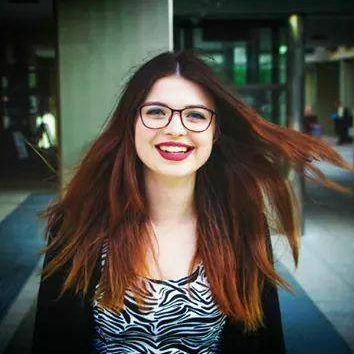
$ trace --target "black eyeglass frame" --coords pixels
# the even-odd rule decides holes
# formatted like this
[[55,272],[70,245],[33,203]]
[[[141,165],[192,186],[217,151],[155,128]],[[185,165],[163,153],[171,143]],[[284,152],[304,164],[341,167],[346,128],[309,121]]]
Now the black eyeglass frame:
[[[216,117],[216,112],[210,109],[203,106],[196,105],[186,106],[185,108],[181,109],[173,109],[165,104],[158,102],[151,102],[141,105],[139,108],[139,115],[142,122],[145,127],[156,130],[157,129],[161,129],[167,127],[170,123],[172,119],[174,112],[178,112],[181,123],[183,127],[190,131],[200,133],[198,132],[203,132],[207,130],[209,128],[214,117]],[[186,127],[183,121],[182,116],[182,112],[187,109],[191,109],[192,108],[201,108],[205,110],[206,110],[212,114],[211,117],[210,121],[207,127],[203,130],[193,130]],[[147,106],[161,106],[167,108],[171,111],[170,117],[169,117],[167,122],[164,126],[156,128],[153,128],[146,125],[143,119],[142,114],[142,109]]]

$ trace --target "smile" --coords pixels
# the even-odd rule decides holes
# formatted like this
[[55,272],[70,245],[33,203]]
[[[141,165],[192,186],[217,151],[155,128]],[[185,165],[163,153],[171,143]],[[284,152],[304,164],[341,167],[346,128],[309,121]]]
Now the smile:
[[164,159],[169,160],[176,161],[180,161],[185,159],[193,152],[194,148],[181,147],[173,146],[155,146],[155,147],[159,153]]

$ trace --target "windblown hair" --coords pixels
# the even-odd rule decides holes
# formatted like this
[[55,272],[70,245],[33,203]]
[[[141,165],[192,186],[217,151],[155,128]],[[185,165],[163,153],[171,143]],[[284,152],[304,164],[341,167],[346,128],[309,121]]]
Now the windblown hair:
[[[190,52],[182,51],[161,53],[138,69],[126,85],[116,109],[100,135],[93,143],[79,165],[66,189],[42,215],[48,219],[45,236],[51,239],[44,251],[54,255],[46,265],[43,274],[44,280],[65,265],[70,267],[62,288],[62,293],[70,289],[87,296],[96,263],[100,260],[103,244],[107,245],[107,259],[99,282],[103,305],[117,310],[122,309],[125,289],[131,286],[139,297],[138,275],[148,274],[145,259],[146,250],[151,246],[151,229],[143,178],[143,166],[135,151],[134,132],[138,109],[156,80],[176,73],[177,66],[181,76],[200,85],[213,97],[216,107],[217,138],[209,159],[197,172],[195,192],[195,202],[197,215],[197,251],[189,272],[194,268],[198,257],[203,261],[212,293],[221,310],[233,320],[242,322],[246,330],[254,330],[263,324],[261,296],[264,283],[290,288],[286,281],[275,271],[269,248],[267,218],[276,232],[287,238],[296,264],[298,259],[299,235],[298,209],[294,192],[289,181],[289,169],[293,170],[322,185],[343,192],[348,192],[345,188],[329,180],[313,163],[322,160],[345,169],[354,170],[353,166],[347,163],[325,142],[299,132],[270,123],[261,118],[255,111],[233,95],[219,80],[212,71],[197,55]],[[54,236],[50,232],[59,222]]]

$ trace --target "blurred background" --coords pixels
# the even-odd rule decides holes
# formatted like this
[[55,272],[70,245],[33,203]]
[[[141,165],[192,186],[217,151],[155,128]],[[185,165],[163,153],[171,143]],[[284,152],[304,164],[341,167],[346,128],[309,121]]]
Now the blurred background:
[[[203,59],[233,92],[254,108],[268,121],[313,135],[328,142],[349,162],[354,163],[353,134],[354,87],[354,4],[352,0],[303,1],[281,0],[88,0],[26,0],[0,0],[0,353],[29,353],[42,260],[37,251],[44,245],[42,237],[43,225],[36,216],[55,196],[60,186],[64,186],[70,177],[72,169],[105,124],[120,94],[122,87],[135,68],[151,57],[165,50],[195,48],[203,51]],[[281,235],[272,235],[277,268],[293,284],[295,295],[279,290],[286,344],[289,354],[302,353],[340,354],[354,352],[354,198],[316,186],[295,175],[290,175],[301,205],[302,243],[299,267],[295,269]],[[327,176],[347,187],[354,188],[354,174],[323,164],[319,164]]]

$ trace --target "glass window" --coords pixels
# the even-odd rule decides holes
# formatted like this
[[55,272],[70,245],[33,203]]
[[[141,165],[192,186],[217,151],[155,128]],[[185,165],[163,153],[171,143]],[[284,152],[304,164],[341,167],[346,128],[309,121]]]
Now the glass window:
[[258,58],[259,76],[259,82],[261,83],[268,84],[272,83],[273,56],[272,49],[272,32],[270,28],[259,28],[259,54]]
[[[241,34],[232,41],[230,35],[224,39],[207,41],[203,37],[203,29],[196,27],[192,30],[194,48],[202,50],[202,58],[214,71],[223,82],[229,84],[234,90],[245,102],[253,107],[263,117],[268,120],[284,126],[286,122],[286,89],[284,85],[287,79],[287,27],[277,27],[280,23],[271,24],[267,27],[262,27],[244,28],[241,20],[239,24],[235,24],[235,34],[238,30],[238,25],[241,30]],[[274,46],[279,47],[274,52]],[[278,82],[273,82],[274,78]]]
[[264,53],[259,56],[260,83],[271,83],[272,81],[272,57],[270,53]]
[[240,43],[235,46],[234,51],[234,84],[237,86],[245,85],[247,80],[247,61],[246,44],[244,43]]
[[206,53],[201,57],[205,63],[209,65],[220,79],[224,81],[225,79],[225,72],[224,68],[225,66],[225,59],[223,54],[221,53]]

